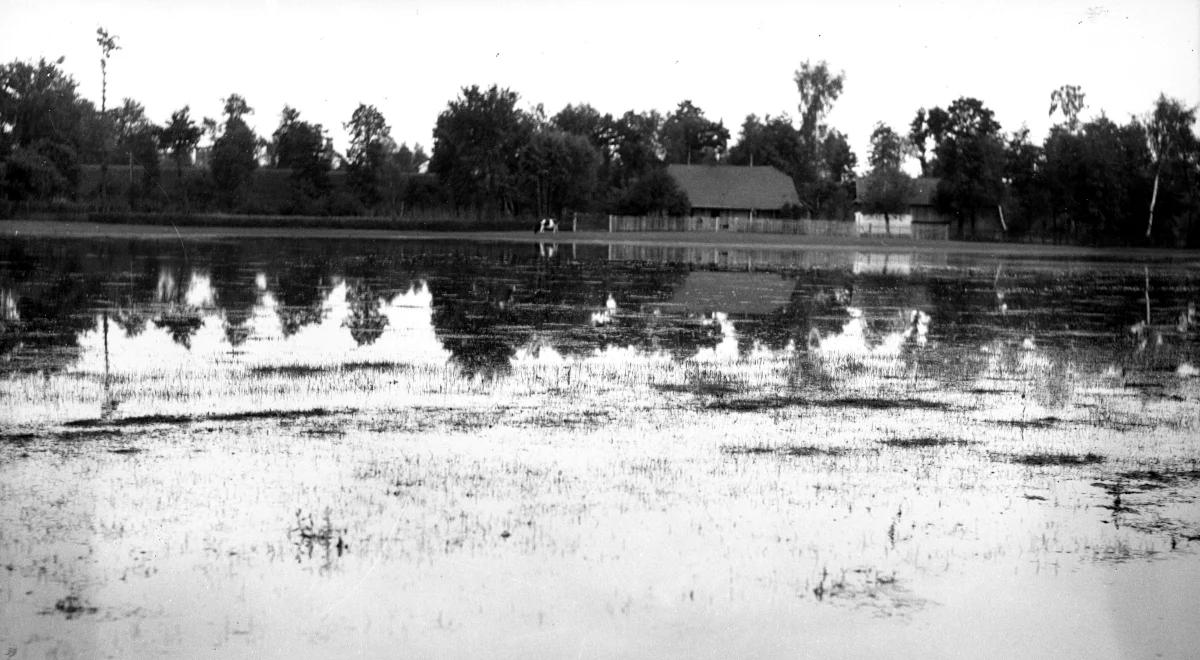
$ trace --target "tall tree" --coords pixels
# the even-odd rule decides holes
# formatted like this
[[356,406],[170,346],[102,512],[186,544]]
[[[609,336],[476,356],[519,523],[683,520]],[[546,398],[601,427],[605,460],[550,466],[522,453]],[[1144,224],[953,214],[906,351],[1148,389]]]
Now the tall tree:
[[546,127],[533,133],[521,156],[521,162],[526,181],[528,200],[538,217],[553,216],[561,217],[569,210],[587,210],[597,183],[597,175],[601,159],[597,150],[584,136],[570,134],[550,127]]
[[1055,126],[1045,143],[1044,178],[1057,231],[1060,218],[1066,222],[1062,234],[1097,242],[1110,242],[1119,237],[1125,240],[1137,239],[1140,230],[1139,219],[1151,194],[1148,173],[1150,160],[1144,128],[1137,121],[1121,126],[1103,116],[1081,125],[1078,132],[1072,133],[1064,126]]
[[937,145],[942,142],[949,123],[949,114],[939,106],[927,111],[925,108],[920,108],[910,126],[908,137],[909,144],[917,158],[920,165],[921,175],[925,177],[932,176],[935,168],[934,159],[934,153]]
[[183,165],[190,164],[192,152],[200,140],[202,131],[189,116],[190,106],[185,106],[172,114],[167,124],[159,134],[159,146],[169,152],[176,166],[178,185],[182,193],[185,213],[190,211],[187,189],[183,181]]
[[902,168],[903,160],[907,147],[903,138],[887,125],[881,122],[876,125],[871,137],[871,152],[868,159],[871,169],[863,183],[864,192],[862,201],[866,212],[883,214],[885,219],[885,231],[890,235],[890,215],[903,213],[908,207],[912,188],[912,180]]
[[63,58],[51,62],[41,59],[36,64],[16,61],[0,66],[0,160],[8,161],[3,173],[5,194],[9,198],[23,200],[73,194],[79,182],[79,151],[83,141],[81,115],[92,107],[77,97],[75,81],[59,69]]
[[626,188],[633,182],[661,166],[663,151],[659,138],[663,119],[659,113],[653,110],[642,113],[630,110],[614,121],[614,163],[610,181],[613,187],[618,190]]
[[833,105],[842,94],[845,78],[844,72],[833,73],[824,59],[815,65],[806,60],[794,74],[794,80],[801,98],[798,108],[801,122],[800,132],[807,145],[815,152],[817,146],[823,139],[827,128],[824,123],[827,116]]
[[[1151,239],[1156,207],[1159,197],[1160,182],[1165,171],[1170,172],[1195,152],[1197,140],[1192,128],[1195,121],[1195,108],[1185,108],[1179,100],[1167,98],[1164,94],[1160,94],[1152,111],[1144,122],[1151,156],[1153,160],[1154,179],[1145,234],[1145,239]],[[1189,169],[1185,164],[1181,170],[1185,171]],[[1194,188],[1191,192],[1194,198]]]
[[359,198],[368,207],[373,207],[383,200],[386,171],[389,156],[394,144],[390,136],[390,128],[381,112],[375,106],[360,103],[353,113],[350,121],[344,125],[350,136],[350,144],[347,154],[346,166],[348,174],[348,182]]
[[797,171],[797,161],[801,158],[803,149],[801,137],[786,114],[774,117],[767,115],[760,120],[755,114],[748,115],[742,125],[739,141],[729,150],[729,163],[738,165],[773,166],[794,179]]
[[[107,65],[112,53],[120,48],[116,42],[117,37],[108,33],[102,26],[96,30],[97,37],[96,41],[101,51],[100,63],[102,75],[102,93],[101,118],[107,118],[106,96],[107,92]],[[107,175],[109,148],[109,139],[107,132],[101,137],[104,150],[101,165],[101,188],[102,204],[107,208]],[[102,121],[101,126],[107,126],[106,122]]]
[[434,143],[429,168],[443,182],[455,207],[475,209],[479,216],[514,213],[520,185],[520,170],[519,157],[533,130],[533,119],[516,107],[519,96],[514,92],[494,85],[486,90],[473,86],[462,89],[458,98],[449,102],[448,107],[438,117],[434,132]]
[[258,141],[256,136],[242,118],[253,111],[239,94],[232,94],[224,100],[226,118],[223,131],[213,144],[210,167],[214,180],[226,206],[232,208],[243,198],[245,189],[258,165],[256,157]]
[[1064,85],[1051,92],[1051,102],[1048,114],[1051,118],[1057,111],[1062,113],[1064,120],[1064,125],[1069,132],[1076,132],[1080,127],[1079,114],[1086,107],[1085,100],[1086,96],[1079,85]]
[[311,198],[321,195],[329,186],[329,173],[332,168],[332,153],[322,126],[301,120],[299,111],[286,105],[281,112],[280,123],[273,135],[271,144],[272,164],[277,168],[291,169],[291,177],[298,193]]
[[406,143],[402,143],[395,151],[392,155],[392,161],[400,173],[405,174],[415,174],[420,172],[421,168],[429,161],[429,157],[419,143],[410,148]]
[[[1003,191],[1002,177],[1005,163],[1003,139],[1000,134],[1000,125],[994,118],[994,113],[978,99],[963,97],[954,101],[945,112],[945,126],[930,127],[931,134],[937,139],[933,174],[941,179],[937,196],[939,206],[955,215],[958,220],[958,232],[962,236],[965,222],[969,221],[972,235],[975,231],[977,217],[981,208],[994,208],[999,204]],[[936,107],[928,116],[943,117]]]
[[1004,179],[1008,182],[1008,202],[1005,206],[1014,210],[1008,223],[1008,227],[1020,231],[1028,230],[1037,219],[1046,217],[1050,212],[1049,199],[1045,181],[1045,158],[1044,149],[1030,140],[1028,127],[1024,127],[1013,133],[1006,143]]
[[814,64],[806,60],[795,73],[794,78],[800,97],[798,107],[800,123],[799,132],[802,149],[793,176],[802,205],[809,215],[845,215],[850,199],[847,183],[853,179],[853,167],[856,160],[844,135],[828,126],[826,120],[834,104],[843,92],[845,80],[844,72],[834,73],[825,61]]
[[706,118],[703,111],[687,99],[680,103],[675,111],[668,115],[661,128],[661,140],[666,153],[667,163],[690,164],[715,163],[724,155],[730,132],[724,127],[722,122],[714,122]]
[[141,182],[144,191],[149,191],[158,185],[160,172],[158,143],[160,128],[147,118],[142,105],[130,98],[125,98],[121,106],[113,111],[113,118],[118,152],[129,166],[129,193],[131,206],[136,196],[132,178],[133,165],[141,166],[143,172]]

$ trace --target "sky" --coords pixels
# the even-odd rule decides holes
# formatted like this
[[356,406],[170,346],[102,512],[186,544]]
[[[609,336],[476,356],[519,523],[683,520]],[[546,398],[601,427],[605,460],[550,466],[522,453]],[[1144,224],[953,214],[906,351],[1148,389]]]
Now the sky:
[[248,121],[260,135],[270,136],[286,103],[329,130],[340,152],[347,143],[343,126],[359,103],[374,104],[386,117],[396,143],[420,144],[430,151],[436,118],[465,86],[498,84],[518,93],[525,108],[541,104],[550,116],[569,103],[588,103],[602,112],[657,109],[665,115],[686,98],[731,130],[731,147],[747,114],[798,116],[794,73],[804,61],[824,61],[845,75],[844,91],[828,117],[828,124],[847,134],[863,169],[874,124],[883,121],[903,133],[919,107],[947,106],[959,96],[974,96],[992,110],[1006,132],[1027,125],[1036,141],[1044,137],[1053,121],[1047,116],[1050,92],[1063,84],[1079,84],[1087,96],[1084,120],[1103,113],[1118,122],[1147,112],[1161,92],[1192,106],[1200,105],[1200,0],[1085,1],[1065,0],[1010,0],[1006,2],[744,0],[740,2],[636,0],[593,1],[371,0],[100,0],[96,1],[0,0],[0,62],[66,57],[63,67],[79,84],[80,94],[99,103],[101,82],[96,27],[104,26],[121,45],[109,63],[109,105],[129,96],[142,103],[151,119],[162,124],[177,109],[188,104],[194,118],[220,117],[223,97],[240,93],[255,111]]

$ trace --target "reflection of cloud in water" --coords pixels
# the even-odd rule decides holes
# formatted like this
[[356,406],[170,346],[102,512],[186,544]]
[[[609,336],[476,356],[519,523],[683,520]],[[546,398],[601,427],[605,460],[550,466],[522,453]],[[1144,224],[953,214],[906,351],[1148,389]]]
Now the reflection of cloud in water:
[[16,299],[11,290],[4,289],[0,291],[0,320],[11,322],[20,320]]
[[155,294],[155,301],[159,303],[169,303],[175,300],[177,292],[177,285],[173,273],[165,267],[160,269]]
[[[391,363],[445,365],[450,355],[436,337],[432,321],[432,295],[423,282],[387,300],[381,298],[379,312],[386,320],[386,331],[378,342],[361,346],[356,343],[345,323],[352,313],[346,282],[332,288],[323,303],[325,314],[321,322],[302,327],[286,338],[278,314],[278,304],[271,292],[263,291],[245,325],[249,334],[234,353],[224,330],[225,320],[217,309],[192,310],[199,322],[188,347],[176,342],[168,329],[148,320],[134,333],[109,332],[108,355],[112,371],[132,373],[162,370],[205,371],[247,367],[328,366],[350,363]],[[97,373],[104,370],[105,352],[102,316],[97,318],[95,326],[78,337],[81,355],[74,369]],[[186,300],[211,304],[213,299],[210,281],[206,275],[198,274],[189,283]]]
[[612,322],[614,315],[618,308],[616,301],[610,293],[606,302],[605,309],[598,312],[592,313],[591,318],[592,325],[597,326],[605,325]]
[[[517,350],[510,363],[515,367],[528,366],[556,366],[572,364],[592,364],[625,365],[657,363],[668,363],[674,361],[671,355],[664,351],[648,351],[632,346],[607,346],[582,356],[565,356],[544,341],[538,341]],[[701,363],[729,363],[739,361],[739,352],[737,334],[733,321],[729,320],[726,314],[718,312],[703,321],[707,325],[718,324],[722,332],[722,338],[716,347],[699,349],[690,359]],[[765,360],[789,355],[794,352],[794,343],[782,351],[775,351],[756,343],[746,357],[750,360]]]
[[931,318],[921,310],[914,310],[907,315],[907,321],[903,330],[894,331],[882,336],[878,343],[871,343],[869,336],[869,331],[861,309],[848,306],[847,311],[851,319],[843,325],[840,333],[823,338],[816,330],[810,340],[811,348],[819,354],[836,356],[897,355],[902,351],[905,345],[911,343],[921,346],[926,345],[928,329]]
[[698,362],[735,362],[739,357],[736,331],[733,324],[725,313],[717,312],[710,319],[706,320],[707,324],[718,323],[722,332],[722,338],[716,347],[708,348],[701,348],[693,358]]
[[184,299],[186,304],[191,307],[198,308],[210,308],[214,306],[215,298],[209,274],[201,272],[193,272]]

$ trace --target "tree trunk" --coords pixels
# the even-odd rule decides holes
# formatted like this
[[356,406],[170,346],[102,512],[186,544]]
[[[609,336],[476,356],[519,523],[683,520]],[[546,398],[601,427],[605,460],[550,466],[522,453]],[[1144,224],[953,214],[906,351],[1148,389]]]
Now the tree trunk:
[[1154,215],[1161,171],[1161,162],[1158,168],[1157,168],[1153,186],[1152,195],[1149,208],[1148,222],[1145,236],[1147,240],[1151,237]]

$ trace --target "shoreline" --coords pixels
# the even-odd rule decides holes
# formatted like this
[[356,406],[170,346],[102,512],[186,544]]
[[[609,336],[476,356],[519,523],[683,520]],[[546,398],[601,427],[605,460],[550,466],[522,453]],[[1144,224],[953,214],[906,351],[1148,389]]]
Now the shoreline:
[[222,238],[325,238],[341,240],[451,240],[497,242],[524,244],[637,245],[755,250],[864,250],[893,253],[949,253],[1038,257],[1111,257],[1171,261],[1200,259],[1200,250],[1140,247],[1100,247],[1027,243],[916,240],[907,238],[857,238],[786,234],[679,232],[621,232],[589,231],[536,234],[530,231],[446,231],[299,227],[187,226],[107,223],[38,219],[0,220],[0,237],[30,236],[52,238],[103,238],[212,240]]

